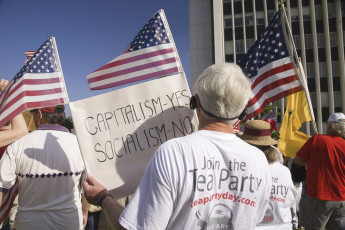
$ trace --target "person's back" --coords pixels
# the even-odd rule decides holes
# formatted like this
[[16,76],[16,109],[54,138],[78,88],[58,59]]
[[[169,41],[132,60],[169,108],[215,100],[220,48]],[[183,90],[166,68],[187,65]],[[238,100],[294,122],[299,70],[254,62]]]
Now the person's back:
[[[269,184],[271,179],[266,158],[262,152],[239,139],[233,134],[202,130],[185,137],[174,139],[162,145],[158,150],[147,170],[144,177],[128,207],[120,220],[145,229],[159,229],[162,225],[169,229],[252,229],[263,217],[270,190]],[[168,212],[159,213],[141,212],[142,218],[130,214],[139,205],[139,200],[141,205],[164,210],[172,210],[172,213]],[[152,179],[159,180],[163,187],[155,186],[147,190],[143,187],[155,185]],[[156,217],[154,226],[149,220]],[[151,197],[155,197],[152,201]]]
[[[82,229],[81,194],[81,176],[85,168],[81,155],[76,137],[68,131],[65,127],[52,123],[47,123],[46,119],[51,120],[64,120],[64,114],[63,109],[55,109],[50,107],[37,110],[33,110],[35,121],[39,124],[37,130],[30,133],[8,146],[0,163],[0,187],[9,189],[15,182],[18,178],[19,186],[19,192],[18,199],[19,205],[15,220],[14,228],[17,230],[26,229]],[[49,114],[42,115],[44,112]]]
[[19,183],[19,206],[15,224],[16,229],[26,229],[32,226],[38,227],[40,226],[44,229],[70,229],[80,229],[81,220],[81,198],[79,184],[81,174],[84,170],[84,166],[77,143],[76,137],[70,133],[52,130],[37,130],[25,136],[8,147],[9,154],[17,159],[17,172]]
[[302,148],[298,154],[303,160],[308,161],[307,177],[306,184],[306,191],[309,196],[312,197],[323,200],[336,201],[345,201],[345,141],[341,136],[321,135],[314,135]]
[[271,194],[268,208],[266,211],[265,217],[256,229],[291,229],[292,225],[291,221],[292,221],[291,209],[292,205],[296,202],[297,195],[298,195],[291,178],[291,174],[288,168],[280,163],[278,161],[269,164],[270,171],[272,176],[272,183]]
[[[345,142],[344,138],[345,134],[345,115],[342,113],[332,113],[328,119],[326,135],[315,135],[310,138],[297,153],[297,155],[294,159],[291,170],[294,180],[299,181],[306,179],[306,194],[302,194],[300,205],[301,221],[301,225],[308,229],[345,229]],[[305,165],[307,169],[305,174]]]

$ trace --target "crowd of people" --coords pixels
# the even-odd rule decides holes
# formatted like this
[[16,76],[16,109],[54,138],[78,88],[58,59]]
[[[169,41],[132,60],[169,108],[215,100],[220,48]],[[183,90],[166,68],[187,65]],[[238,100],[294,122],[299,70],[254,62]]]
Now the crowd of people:
[[[11,126],[0,133],[0,146],[4,146],[4,152],[0,162],[0,201],[11,187],[17,182],[19,187],[18,208],[14,213],[15,218],[9,227],[5,222],[1,229],[98,229],[99,213],[103,214],[110,229],[278,229],[296,229],[301,226],[307,229],[345,229],[345,114],[336,112],[328,118],[327,135],[314,135],[307,141],[287,167],[282,155],[276,147],[278,140],[271,138],[271,125],[264,120],[249,120],[244,123],[243,135],[234,134],[233,123],[237,117],[244,119],[246,112],[245,108],[251,93],[251,83],[236,64],[228,63],[220,65],[213,65],[205,69],[196,81],[190,103],[190,108],[195,110],[199,123],[198,130],[188,136],[172,139],[164,143],[158,148],[150,162],[135,193],[128,199],[115,200],[104,186],[86,172],[76,137],[61,125],[65,117],[64,106],[60,105],[30,110],[38,130],[28,133],[24,119],[20,114],[11,120]],[[5,88],[8,82],[1,79],[0,84],[1,92]],[[295,188],[301,183],[305,186],[301,193]]]

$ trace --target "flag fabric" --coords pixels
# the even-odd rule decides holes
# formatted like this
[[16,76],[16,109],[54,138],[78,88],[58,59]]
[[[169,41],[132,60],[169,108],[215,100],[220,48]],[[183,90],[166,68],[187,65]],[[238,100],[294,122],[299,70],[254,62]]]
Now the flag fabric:
[[27,58],[24,64],[26,64],[31,58],[35,53],[37,51],[27,51],[23,53],[25,54]]
[[0,224],[6,219],[10,211],[13,204],[14,200],[18,194],[18,180],[16,180],[15,184],[6,192],[2,200],[3,200],[1,205],[0,212]]
[[276,121],[277,112],[277,108],[275,108],[272,110],[267,114],[263,117],[260,119],[265,121],[269,123],[270,123],[272,130],[277,131],[278,131]]
[[269,119],[276,120],[277,114],[277,108],[275,108],[273,109],[263,117],[262,118],[261,120]]
[[246,119],[250,119],[259,115],[267,104],[282,98],[288,95],[302,90],[302,86],[298,80],[294,65],[288,51],[284,36],[284,33],[282,25],[281,11],[280,9],[272,19],[264,32],[247,52],[237,63],[242,69],[245,74],[251,81],[252,95],[247,105],[248,113]]
[[159,10],[145,25],[134,38],[123,54],[86,76],[88,83],[91,90],[96,90],[105,89],[144,80],[152,78],[164,76],[183,71],[174,42],[163,10]]
[[287,98],[287,102],[286,111],[284,117],[283,122],[280,128],[280,137],[278,145],[278,149],[286,156],[290,157],[294,157],[299,149],[302,147],[309,138],[309,136],[298,130],[304,122],[312,120],[311,117],[306,97],[304,90],[290,95]]
[[[34,131],[36,128],[34,123],[32,113],[31,115],[30,111],[26,111],[22,113],[23,116],[27,125],[29,131]],[[26,64],[36,52],[37,51],[27,51],[23,53],[27,56],[25,57],[27,57],[24,64]]]
[[10,82],[0,96],[0,128],[8,121],[20,113],[28,109],[46,107],[61,104],[68,103],[68,99],[58,56],[55,40],[54,38],[50,38],[41,46],[33,56],[21,69]]

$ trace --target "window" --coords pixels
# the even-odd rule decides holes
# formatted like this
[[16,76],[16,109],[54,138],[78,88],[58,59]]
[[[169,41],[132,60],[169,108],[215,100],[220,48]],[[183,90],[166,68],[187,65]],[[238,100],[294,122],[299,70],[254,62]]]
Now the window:
[[337,47],[337,37],[336,32],[330,32],[330,46],[333,47]]
[[327,67],[326,62],[319,62],[318,66],[319,65],[320,78],[327,77]]
[[301,48],[300,45],[300,36],[298,35],[293,35],[293,39],[296,47],[296,49],[300,49]]
[[324,34],[322,33],[318,33],[317,36],[317,42],[318,48],[324,48],[325,46],[325,41]]
[[343,106],[341,104],[341,93],[338,91],[334,91],[334,105],[335,107],[339,107]]
[[243,40],[236,40],[235,47],[236,45],[236,53],[244,53],[244,47]]
[[313,78],[315,77],[314,64],[315,63],[308,63],[306,64],[307,72],[307,78]]
[[224,24],[225,28],[231,28],[232,26],[232,19],[230,18],[226,19],[224,19]]
[[315,13],[316,19],[322,19],[322,12],[323,8],[322,10],[322,5],[315,5]]
[[243,22],[242,18],[235,18],[235,26],[238,27],[243,26]]
[[306,34],[305,37],[305,48],[308,49],[312,49],[313,47],[312,35],[310,34]]
[[254,39],[248,39],[246,40],[247,46],[247,50],[254,45],[255,41]]
[[328,17],[330,18],[334,18],[336,17],[335,4],[336,3],[330,3],[326,4],[328,5]]
[[339,69],[339,61],[333,61],[332,64],[332,76],[334,77],[338,77],[340,76]]

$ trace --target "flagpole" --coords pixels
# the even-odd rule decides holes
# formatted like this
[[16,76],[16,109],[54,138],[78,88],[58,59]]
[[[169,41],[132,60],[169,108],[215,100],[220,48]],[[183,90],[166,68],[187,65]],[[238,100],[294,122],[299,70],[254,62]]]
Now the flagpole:
[[160,13],[160,14],[163,19],[163,21],[167,30],[168,30],[168,34],[170,38],[173,45],[174,45],[174,49],[176,53],[178,61],[180,65],[181,71],[184,72],[182,64],[176,47],[171,31],[164,11],[163,8]]
[[63,88],[65,95],[67,103],[68,105],[69,103],[69,99],[66,86],[64,78],[62,69],[61,64],[59,57],[57,46],[55,39],[55,37],[51,37],[51,38],[53,42],[56,55],[57,55],[58,65],[61,72],[63,87]]
[[310,96],[309,90],[307,85],[306,78],[304,71],[303,66],[297,52],[293,38],[290,26],[288,22],[288,20],[285,8],[283,3],[281,6],[284,14],[284,18],[288,29],[288,34],[290,37],[291,43],[292,41],[293,51],[294,55],[297,60],[296,62],[299,70],[297,74],[302,84],[302,86],[305,92],[311,117],[312,119],[313,127],[316,134],[318,134],[318,130],[316,124],[314,113]]

